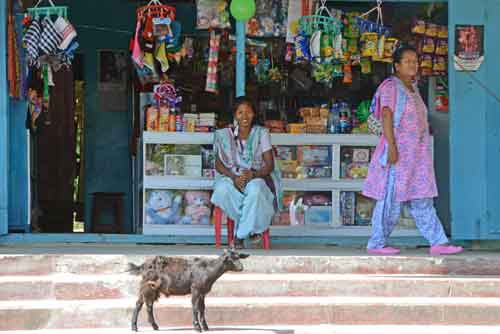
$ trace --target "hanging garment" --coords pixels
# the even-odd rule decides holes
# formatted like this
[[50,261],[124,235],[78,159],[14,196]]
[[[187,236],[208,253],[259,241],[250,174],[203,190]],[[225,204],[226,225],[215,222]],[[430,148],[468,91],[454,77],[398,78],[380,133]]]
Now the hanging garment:
[[76,31],[72,25],[64,18],[60,16],[55,22],[54,25],[57,32],[62,36],[62,40],[58,47],[61,50],[66,50],[77,35]]
[[164,73],[168,72],[169,66],[169,62],[167,58],[165,41],[159,42],[157,40],[155,51],[155,58],[159,63],[161,67],[161,71]]
[[215,93],[218,91],[217,82],[217,68],[219,51],[220,43],[220,35],[216,35],[216,34],[213,30],[210,37],[210,45],[208,62],[207,73],[206,86],[205,91]]
[[23,42],[27,51],[27,58],[29,66],[33,66],[37,64],[38,59],[39,55],[39,49],[41,33],[41,25],[39,19],[34,19],[29,26],[23,38]]
[[47,55],[51,55],[55,54],[58,48],[62,41],[62,36],[56,29],[51,19],[47,15],[42,22],[42,29],[39,46],[42,52]]
[[136,64],[140,67],[143,67],[142,52],[139,41],[139,37],[141,28],[141,24],[139,20],[138,20],[136,24],[136,30],[135,35],[133,40],[132,53],[132,58],[135,63]]

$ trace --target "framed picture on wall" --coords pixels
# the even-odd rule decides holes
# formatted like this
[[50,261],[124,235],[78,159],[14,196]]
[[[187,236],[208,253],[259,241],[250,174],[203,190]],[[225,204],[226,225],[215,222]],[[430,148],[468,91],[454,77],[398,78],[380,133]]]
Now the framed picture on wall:
[[99,106],[101,111],[112,112],[124,112],[128,110],[128,98],[127,89],[129,78],[129,56],[127,50],[98,50],[98,80]]

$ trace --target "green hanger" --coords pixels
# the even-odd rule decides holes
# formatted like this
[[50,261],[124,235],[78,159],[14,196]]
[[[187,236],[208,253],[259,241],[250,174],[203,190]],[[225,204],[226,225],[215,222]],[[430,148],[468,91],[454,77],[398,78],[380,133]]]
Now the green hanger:
[[38,7],[42,1],[43,0],[39,0],[35,6],[31,8],[28,8],[28,13],[37,18],[41,15],[49,16],[52,15],[56,15],[61,16],[67,19],[67,6],[55,6],[52,0],[48,0],[50,6],[42,7]]

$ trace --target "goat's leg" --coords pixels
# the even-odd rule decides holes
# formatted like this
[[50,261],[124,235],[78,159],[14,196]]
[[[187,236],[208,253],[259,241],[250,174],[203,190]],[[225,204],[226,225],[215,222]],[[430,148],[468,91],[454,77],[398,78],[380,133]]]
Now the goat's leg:
[[202,328],[205,331],[209,331],[209,328],[206,321],[205,316],[205,295],[203,295],[200,299],[200,304],[199,317]]
[[154,330],[158,330],[159,328],[154,318],[153,308],[154,302],[155,301],[148,301],[146,304],[147,309],[148,319],[149,322],[152,326]]
[[135,308],[133,312],[131,326],[132,331],[138,331],[137,322],[139,313],[142,308],[144,303],[143,297],[141,294],[136,303],[136,304]]
[[200,303],[201,297],[200,293],[196,291],[195,293],[193,290],[192,295],[192,308],[193,326],[196,331],[200,332],[203,330],[202,329],[199,322],[199,317]]

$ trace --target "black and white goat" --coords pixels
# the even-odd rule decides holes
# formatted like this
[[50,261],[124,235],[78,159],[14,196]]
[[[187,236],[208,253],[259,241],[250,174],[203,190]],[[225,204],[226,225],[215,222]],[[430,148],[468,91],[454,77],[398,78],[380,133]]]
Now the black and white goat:
[[139,294],[133,314],[131,326],[133,331],[137,331],[137,325],[138,315],[143,305],[146,304],[149,322],[155,331],[159,328],[154,318],[153,309],[154,302],[158,300],[161,294],[167,297],[171,295],[192,295],[193,328],[200,332],[209,330],[205,317],[205,297],[210,291],[214,282],[226,272],[230,271],[239,272],[243,271],[243,266],[240,260],[248,257],[250,255],[238,253],[232,250],[225,250],[223,254],[216,259],[204,258],[195,258],[190,260],[176,257],[157,256],[145,262],[139,266],[129,263],[128,271],[135,275],[141,275],[142,279],[140,283]]

